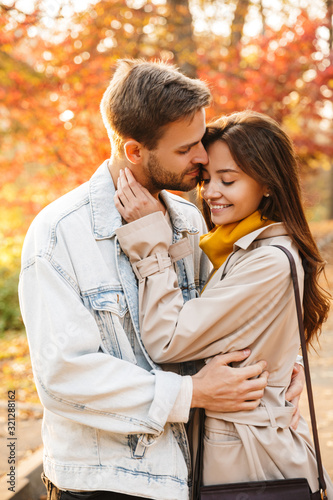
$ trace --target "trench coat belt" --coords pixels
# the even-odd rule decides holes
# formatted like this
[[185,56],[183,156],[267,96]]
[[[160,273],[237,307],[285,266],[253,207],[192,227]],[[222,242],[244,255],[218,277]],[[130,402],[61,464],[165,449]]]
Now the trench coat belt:
[[290,427],[291,422],[293,415],[294,408],[292,405],[283,407],[275,407],[262,402],[259,407],[251,411],[224,413],[219,413],[210,411],[206,411],[206,416],[214,418],[219,420],[223,420],[235,423],[244,424],[254,426],[265,427],[282,428],[282,429]]
[[132,262],[133,270],[139,280],[140,281],[149,276],[158,272],[163,272],[168,267],[172,266],[173,263],[186,257],[193,254],[193,249],[187,237],[185,237],[173,244],[169,247],[168,252],[158,252],[153,255],[140,260],[136,263]]

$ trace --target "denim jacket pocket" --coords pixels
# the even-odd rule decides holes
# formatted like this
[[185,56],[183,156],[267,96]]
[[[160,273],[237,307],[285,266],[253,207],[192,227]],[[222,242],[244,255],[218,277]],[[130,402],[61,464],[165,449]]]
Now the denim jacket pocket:
[[124,324],[129,313],[124,293],[122,290],[115,289],[99,292],[88,296],[90,307],[98,325],[100,332],[102,342],[101,349],[114,356],[132,363],[137,364],[136,359],[129,340],[124,329]]
[[108,311],[116,314],[120,317],[124,317],[127,311],[128,310],[123,290],[109,290],[107,291],[99,292],[88,296],[92,308],[95,310],[99,310]]

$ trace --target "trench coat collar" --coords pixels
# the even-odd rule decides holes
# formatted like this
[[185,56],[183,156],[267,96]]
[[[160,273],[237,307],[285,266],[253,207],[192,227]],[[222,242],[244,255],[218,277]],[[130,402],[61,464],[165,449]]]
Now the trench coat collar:
[[280,223],[275,223],[260,229],[254,231],[246,235],[238,240],[234,245],[234,251],[240,248],[240,249],[247,250],[252,243],[256,240],[269,238],[277,236],[282,236],[289,235],[283,223],[279,222]]

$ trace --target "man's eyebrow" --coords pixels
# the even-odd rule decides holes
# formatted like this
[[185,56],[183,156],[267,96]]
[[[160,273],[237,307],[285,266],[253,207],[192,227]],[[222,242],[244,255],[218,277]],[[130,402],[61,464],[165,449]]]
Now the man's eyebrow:
[[190,144],[185,144],[178,147],[177,149],[185,149],[190,148],[200,143],[201,139],[199,140],[194,142]]

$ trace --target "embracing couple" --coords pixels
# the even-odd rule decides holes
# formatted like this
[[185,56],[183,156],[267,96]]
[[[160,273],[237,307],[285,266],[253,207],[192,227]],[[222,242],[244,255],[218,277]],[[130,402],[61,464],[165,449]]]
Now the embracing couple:
[[[288,260],[274,245],[286,246],[296,261],[304,310],[304,322],[308,345],[315,340],[328,313],[329,296],[317,283],[325,265],[308,228],[301,201],[296,158],[292,143],[276,122],[264,115],[248,111],[222,117],[205,127],[205,109],[210,103],[210,91],[202,81],[189,79],[167,63],[120,59],[100,107],[111,144],[111,159],[103,163],[86,183],[45,208],[31,225],[24,244],[19,292],[22,314],[27,330],[36,385],[43,406],[44,479],[50,500],[91,499],[97,500],[128,499],[189,500],[192,487],[192,464],[198,430],[195,408],[206,409],[203,483],[209,484],[306,476],[312,490],[317,490],[317,470],[309,432],[297,408],[304,381],[303,370],[298,363],[299,335]],[[188,191],[198,186],[205,219],[193,204],[164,190]],[[327,477],[329,500],[333,499],[331,483]]]

